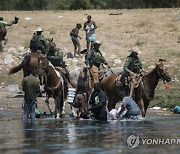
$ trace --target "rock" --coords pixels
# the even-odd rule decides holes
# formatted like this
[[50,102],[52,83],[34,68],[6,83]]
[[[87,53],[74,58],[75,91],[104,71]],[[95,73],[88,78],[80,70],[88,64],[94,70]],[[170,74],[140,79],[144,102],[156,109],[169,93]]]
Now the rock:
[[101,52],[104,57],[106,57],[106,53],[105,52]]
[[10,47],[12,48],[9,48],[7,52],[9,53],[13,53],[17,54],[19,52],[15,49],[17,48]]
[[115,55],[110,55],[110,59],[116,59],[117,56]]
[[20,90],[18,85],[16,84],[14,85],[10,85],[6,87],[7,90],[13,92],[19,92]]
[[4,62],[5,64],[9,64],[13,62],[14,62],[14,60],[12,54],[6,54],[4,57]]
[[19,46],[18,49],[18,51],[23,52],[24,52],[24,48],[25,49],[23,46]]
[[115,64],[121,64],[121,60],[119,59],[115,59],[113,60]]
[[25,57],[31,52],[29,50],[25,52],[19,54],[19,58],[21,59],[25,59],[23,58]]
[[73,58],[73,54],[70,52],[69,52],[65,54],[66,58]]

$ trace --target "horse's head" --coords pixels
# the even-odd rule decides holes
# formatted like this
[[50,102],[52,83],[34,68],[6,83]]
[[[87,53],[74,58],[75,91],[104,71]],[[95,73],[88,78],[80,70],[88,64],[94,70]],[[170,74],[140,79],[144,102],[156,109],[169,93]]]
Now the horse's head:
[[54,41],[53,43],[53,37],[52,39],[48,39],[47,42],[48,51],[54,51],[56,49],[56,45]]
[[171,80],[171,78],[168,72],[166,67],[164,66],[163,62],[159,62],[161,63],[156,64],[156,67],[159,78],[163,80],[163,82],[167,81],[165,82],[170,82]]

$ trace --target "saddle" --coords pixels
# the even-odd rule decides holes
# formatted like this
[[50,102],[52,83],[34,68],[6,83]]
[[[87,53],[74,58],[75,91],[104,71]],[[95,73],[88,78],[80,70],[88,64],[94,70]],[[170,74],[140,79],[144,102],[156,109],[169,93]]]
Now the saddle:
[[134,90],[135,87],[136,89],[139,85],[141,81],[142,77],[140,74],[132,75],[127,76],[129,77],[125,77],[124,83],[121,82],[121,78],[122,78],[121,74],[116,78],[115,83],[116,87],[122,91],[120,92],[126,95],[127,96],[128,94],[131,98],[132,97]]

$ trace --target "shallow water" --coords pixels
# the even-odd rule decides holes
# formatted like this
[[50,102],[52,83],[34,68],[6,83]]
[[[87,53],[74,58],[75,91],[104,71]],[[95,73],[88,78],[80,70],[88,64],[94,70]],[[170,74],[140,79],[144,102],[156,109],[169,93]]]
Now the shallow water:
[[14,153],[12,154],[21,153],[63,153],[67,154],[71,153],[75,154],[84,153],[98,153],[102,154],[127,153],[159,153],[163,154],[170,153],[179,153],[180,148],[180,144],[162,145],[143,144],[140,140],[140,145],[133,149],[130,149],[126,143],[128,136],[137,134],[140,138],[140,139],[145,138],[177,139],[178,137],[180,140],[180,124],[179,115],[165,115],[161,115],[151,114],[146,119],[138,120],[123,120],[103,122],[88,120],[84,120],[78,121],[69,117],[66,117],[60,120],[55,120],[50,118],[44,119],[38,119],[35,124],[28,124],[24,125],[20,120],[8,121],[0,121],[0,153]]

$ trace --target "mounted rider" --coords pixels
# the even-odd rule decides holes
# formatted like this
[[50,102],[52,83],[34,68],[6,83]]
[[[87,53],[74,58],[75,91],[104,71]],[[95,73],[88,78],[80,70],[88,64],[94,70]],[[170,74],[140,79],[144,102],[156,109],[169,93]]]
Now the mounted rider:
[[[129,87],[130,79],[132,82],[136,81],[132,79],[136,79],[138,80],[140,76],[140,75],[144,69],[142,67],[142,63],[139,57],[138,58],[138,54],[141,54],[141,51],[136,47],[133,48],[128,51],[131,52],[129,56],[126,57],[128,58],[126,58],[124,66],[123,65],[124,72],[122,73],[120,81],[121,81],[122,87]],[[131,92],[130,90],[130,94],[131,96]]]
[[98,42],[94,42],[92,45],[92,49],[86,53],[85,58],[85,63],[88,67],[90,72],[91,80],[91,88],[93,84],[94,86],[94,83],[98,83],[99,81],[99,77],[100,65],[103,64],[107,65],[107,62],[99,49],[102,44],[101,44]]
[[54,43],[54,45],[50,47],[48,53],[47,52],[47,57],[48,61],[50,61],[53,65],[53,66],[62,68],[61,70],[62,72],[70,83],[69,73],[66,67],[68,65],[66,65],[64,60],[63,59],[63,52],[59,47],[58,49]]
[[35,30],[34,30],[35,32],[30,42],[30,46],[31,52],[35,52],[39,51],[43,54],[46,54],[47,52],[47,40],[42,34],[43,31],[42,28],[38,27],[40,28],[38,28]]
[[15,17],[14,21],[13,21],[10,23],[9,23],[5,21],[4,21],[3,17],[0,17],[0,46],[0,50],[2,50],[2,42],[1,41],[4,41],[4,45],[6,45],[8,40],[9,39],[5,38],[6,34],[7,34],[7,30],[6,27],[8,26],[12,26],[13,24],[17,24],[19,19],[18,17]]

